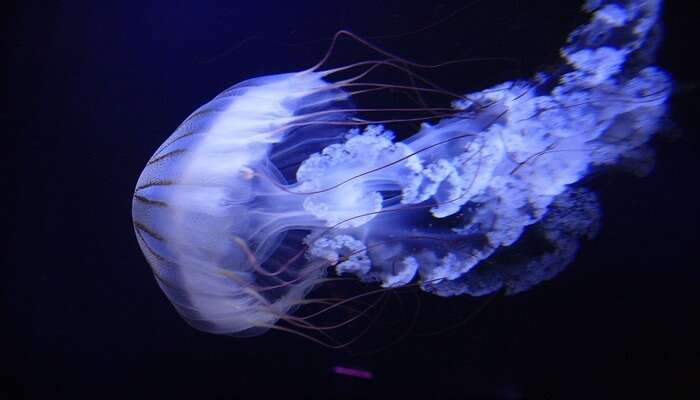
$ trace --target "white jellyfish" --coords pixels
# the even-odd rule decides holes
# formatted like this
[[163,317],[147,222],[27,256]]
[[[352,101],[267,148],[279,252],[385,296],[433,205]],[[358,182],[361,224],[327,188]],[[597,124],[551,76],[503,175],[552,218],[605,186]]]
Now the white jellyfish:
[[[138,180],[133,199],[133,221],[138,242],[161,287],[183,318],[199,330],[220,334],[255,335],[272,328],[294,330],[315,329],[308,319],[294,316],[294,308],[315,301],[305,296],[331,274],[354,274],[362,281],[379,283],[384,289],[412,285],[441,296],[487,294],[500,290],[515,294],[557,274],[574,258],[580,238],[595,235],[599,213],[595,195],[575,184],[593,170],[622,163],[643,172],[649,165],[648,140],[659,128],[671,86],[669,75],[653,65],[661,0],[598,0],[585,4],[592,21],[574,31],[562,51],[563,63],[554,73],[539,73],[533,78],[509,82],[453,99],[451,109],[423,109],[433,113],[415,120],[443,117],[434,123],[424,122],[417,133],[399,142],[385,121],[361,119],[352,101],[353,96],[392,86],[362,81],[368,71],[382,65],[404,70],[406,63],[392,57],[324,70],[325,58],[312,68],[299,72],[259,77],[234,85],[191,114],[155,152]],[[505,258],[504,254],[535,235],[541,244],[540,249]],[[356,71],[351,79],[333,80],[334,73]],[[445,91],[428,85],[411,88],[420,91]]]

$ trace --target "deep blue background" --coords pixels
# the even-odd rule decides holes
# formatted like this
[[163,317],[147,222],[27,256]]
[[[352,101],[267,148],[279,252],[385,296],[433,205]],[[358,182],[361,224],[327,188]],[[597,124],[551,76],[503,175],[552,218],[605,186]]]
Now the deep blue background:
[[[335,397],[448,398],[600,398],[641,397],[690,398],[698,394],[700,371],[697,320],[700,280],[696,265],[698,245],[698,63],[688,56],[698,20],[682,1],[669,2],[666,14],[666,38],[658,60],[680,83],[673,99],[668,133],[654,140],[659,157],[654,172],[644,179],[612,174],[595,180],[604,208],[603,228],[598,238],[585,244],[576,263],[554,280],[521,295],[495,299],[470,322],[436,336],[410,337],[371,356],[355,356],[275,332],[247,340],[195,332],[178,317],[154,281],[133,235],[130,212],[132,190],[141,169],[154,150],[189,113],[228,86],[249,77],[308,68],[321,57],[334,31],[347,28],[404,57],[427,63],[467,57],[512,57],[519,65],[496,62],[469,64],[430,75],[439,84],[462,93],[533,72],[557,61],[557,51],[570,30],[584,21],[577,1],[484,0],[428,30],[393,39],[377,37],[414,31],[447,17],[466,2],[345,1],[341,2],[197,1],[129,2],[31,1],[3,5],[3,41],[5,101],[0,114],[3,124],[4,197],[11,203],[2,210],[5,238],[2,284],[2,341],[0,398],[83,398],[90,394],[198,398]],[[424,297],[419,320],[438,330],[480,306],[482,299]],[[335,65],[366,59],[373,54],[346,41],[330,61]],[[367,382],[331,374],[331,368],[338,363],[371,370],[377,378]]]

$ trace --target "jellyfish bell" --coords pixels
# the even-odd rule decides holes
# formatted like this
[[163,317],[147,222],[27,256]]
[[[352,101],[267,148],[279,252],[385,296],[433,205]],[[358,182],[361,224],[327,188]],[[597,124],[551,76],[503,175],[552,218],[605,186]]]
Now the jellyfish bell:
[[[133,217],[138,241],[161,287],[184,318],[196,328],[213,333],[250,334],[268,328],[297,303],[323,274],[323,269],[303,259],[293,260],[298,249],[280,245],[294,229],[307,229],[323,225],[312,215],[301,212],[303,197],[291,195],[280,188],[287,182],[271,160],[337,139],[338,130],[313,124],[320,121],[329,122],[348,120],[347,112],[325,112],[347,101],[348,95],[322,79],[322,73],[309,71],[250,79],[228,89],[190,115],[160,147],[151,158],[138,181],[134,196]],[[275,264],[268,271],[262,266]]]
[[[350,274],[388,289],[412,285],[441,296],[521,292],[557,274],[574,259],[579,239],[595,235],[599,211],[594,193],[576,184],[593,169],[615,164],[642,165],[649,153],[646,143],[658,129],[670,88],[669,75],[650,64],[661,2],[652,0],[587,2],[592,22],[576,30],[561,52],[565,63],[554,73],[537,75],[534,79],[509,82],[462,97],[430,84],[405,86],[361,81],[373,69],[384,66],[411,74],[406,62],[384,52],[386,59],[359,63],[333,69],[321,69],[327,57],[306,71],[254,78],[229,88],[190,115],[156,151],[139,177],[133,199],[133,219],[137,239],[162,289],[184,319],[194,327],[207,332],[245,336],[259,334],[271,328],[291,331],[321,329],[308,318],[345,304],[345,300],[307,299],[310,290],[327,281],[330,266],[337,275]],[[386,123],[395,121],[364,119],[358,115],[374,112],[353,106],[354,96],[389,87],[446,94],[454,99],[451,108],[416,108],[426,114],[397,120],[427,121],[412,135],[400,141]],[[314,303],[328,307],[302,318],[292,313],[297,307]],[[537,251],[518,252],[534,235],[547,244]],[[351,78],[333,81],[334,73],[358,70]],[[416,109],[386,107],[382,110],[414,113]]]

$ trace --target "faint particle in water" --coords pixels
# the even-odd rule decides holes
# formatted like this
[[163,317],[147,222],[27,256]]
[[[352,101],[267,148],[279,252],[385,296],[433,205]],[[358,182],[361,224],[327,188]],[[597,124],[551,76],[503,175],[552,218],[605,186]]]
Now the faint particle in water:
[[374,374],[371,372],[354,368],[339,366],[334,366],[333,369],[334,373],[341,375],[370,380],[374,378]]

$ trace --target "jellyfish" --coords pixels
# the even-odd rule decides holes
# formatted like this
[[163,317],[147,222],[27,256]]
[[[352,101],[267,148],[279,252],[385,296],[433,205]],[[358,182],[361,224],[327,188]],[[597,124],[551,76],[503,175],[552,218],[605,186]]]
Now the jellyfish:
[[[647,142],[660,129],[671,86],[670,75],[652,64],[660,35],[659,22],[662,0],[590,0],[583,6],[592,19],[574,31],[561,51],[562,63],[555,69],[464,95],[454,94],[449,108],[421,108],[429,113],[415,133],[399,141],[388,120],[361,119],[360,114],[373,112],[354,107],[353,97],[394,86],[362,81],[369,71],[383,65],[411,74],[410,63],[383,51],[383,59],[324,69],[327,56],[311,68],[302,71],[254,78],[235,84],[192,113],[156,151],[140,174],[133,197],[133,224],[137,240],[160,287],[182,317],[193,327],[206,332],[239,336],[258,335],[270,329],[297,331],[314,328],[307,318],[295,315],[297,308],[315,302],[334,307],[343,302],[309,298],[310,291],[336,277],[351,277],[386,290],[411,285],[438,296],[509,294],[519,293],[557,275],[574,259],[581,239],[596,235],[600,213],[596,195],[579,183],[586,175],[618,165],[642,175],[650,170],[654,156]],[[451,92],[428,84],[411,86],[413,91]],[[336,73],[356,71],[350,78],[335,80]]]

